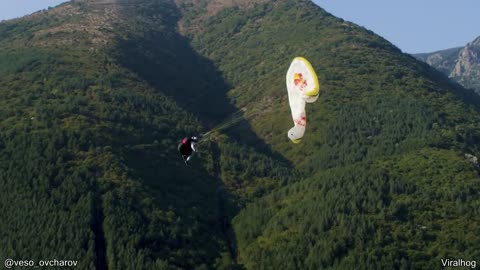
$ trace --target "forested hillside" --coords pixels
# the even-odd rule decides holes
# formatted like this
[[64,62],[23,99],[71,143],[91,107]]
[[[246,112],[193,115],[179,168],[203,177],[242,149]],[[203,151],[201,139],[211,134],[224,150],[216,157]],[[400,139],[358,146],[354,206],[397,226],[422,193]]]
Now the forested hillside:
[[[480,181],[474,165],[468,160],[469,154],[478,155],[479,130],[478,98],[472,93],[451,82],[443,75],[405,54],[380,37],[365,29],[333,17],[309,1],[287,1],[271,1],[251,8],[240,7],[226,8],[206,18],[199,16],[185,19],[184,30],[191,37],[193,46],[217,65],[233,88],[230,95],[238,107],[252,108],[270,105],[268,110],[254,118],[251,123],[256,133],[298,168],[309,175],[306,179],[282,188],[247,206],[233,221],[239,249],[238,261],[248,269],[430,269],[442,266],[440,258],[479,258],[479,197]],[[322,89],[320,99],[308,109],[307,135],[299,146],[287,142],[286,131],[292,126],[283,77],[291,60],[299,54],[310,60],[318,73]]]
[[[237,203],[260,195],[288,180],[290,172],[288,162],[274,159],[225,137],[221,143],[207,142],[199,145],[200,153],[189,167],[185,166],[176,150],[177,144],[183,136],[195,134],[222,121],[234,109],[224,97],[228,87],[209,60],[199,55],[191,49],[186,39],[174,31],[179,16],[173,3],[159,1],[137,1],[129,3],[67,3],[50,10],[0,24],[0,93],[1,97],[0,148],[1,217],[0,222],[1,241],[0,258],[33,259],[63,258],[79,260],[79,269],[193,269],[209,269],[215,266],[230,265],[236,248],[228,221],[237,210]],[[235,170],[245,160],[254,160],[258,166],[241,171]],[[220,173],[229,175],[220,180]]]
[[[365,29],[334,17],[310,1],[278,0],[224,1],[154,0],[71,1],[49,10],[0,24],[0,182],[4,188],[0,192],[0,258],[30,259],[61,258],[79,260],[79,269],[426,269],[441,267],[441,258],[480,258],[480,182],[477,159],[480,136],[478,96],[453,83],[432,68],[406,55],[382,38]],[[285,72],[294,56],[303,56],[310,60],[318,73],[321,86],[321,98],[308,108],[307,134],[300,145],[291,144],[285,133],[292,125],[285,86]],[[236,125],[212,134],[198,145],[199,151],[187,168],[175,149],[181,137],[208,131],[241,113],[246,117]]]

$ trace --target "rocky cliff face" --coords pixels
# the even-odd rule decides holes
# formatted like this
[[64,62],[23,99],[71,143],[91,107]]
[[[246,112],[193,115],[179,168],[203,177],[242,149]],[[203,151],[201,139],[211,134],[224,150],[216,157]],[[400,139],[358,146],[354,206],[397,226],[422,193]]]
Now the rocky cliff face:
[[431,53],[413,55],[418,59],[423,61],[450,77],[467,88],[473,89],[478,93],[480,93],[480,36],[473,41],[469,43],[464,47],[454,48]]
[[457,57],[462,47],[455,48],[444,50],[426,54],[416,55],[416,57],[430,65],[434,67],[448,76],[455,65]]
[[468,44],[462,49],[460,51],[457,58],[456,63],[453,69],[449,75],[449,77],[453,78],[459,82],[466,87],[475,89],[476,91],[480,93],[480,36],[472,42]]

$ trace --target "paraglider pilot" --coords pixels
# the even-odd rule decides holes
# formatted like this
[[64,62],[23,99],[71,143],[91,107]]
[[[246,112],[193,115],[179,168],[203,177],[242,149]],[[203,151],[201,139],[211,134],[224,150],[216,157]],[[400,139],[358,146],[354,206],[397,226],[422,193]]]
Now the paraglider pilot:
[[197,152],[195,145],[198,141],[198,137],[194,136],[190,137],[186,137],[182,139],[180,144],[178,145],[178,149],[181,154],[184,161],[187,166],[189,161],[192,155],[193,151]]

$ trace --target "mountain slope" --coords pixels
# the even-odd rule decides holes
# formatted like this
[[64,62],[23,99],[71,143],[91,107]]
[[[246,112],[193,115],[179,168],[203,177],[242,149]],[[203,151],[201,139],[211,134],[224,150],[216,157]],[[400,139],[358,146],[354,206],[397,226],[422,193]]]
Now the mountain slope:
[[[167,1],[79,1],[64,4],[48,11],[0,24],[0,89],[1,99],[0,147],[0,183],[7,188],[1,190],[2,206],[0,228],[3,236],[0,252],[5,258],[22,258],[27,254],[34,260],[49,258],[69,258],[79,260],[79,269],[175,269],[208,268],[233,262],[229,258],[235,251],[234,241],[230,238],[229,220],[236,208],[230,197],[252,198],[286,181],[290,172],[288,164],[274,159],[227,138],[223,139],[230,149],[218,146],[218,155],[212,157],[209,143],[199,146],[202,151],[190,167],[185,167],[176,150],[177,143],[184,136],[198,133],[206,126],[211,126],[221,121],[233,108],[223,96],[227,87],[213,65],[189,48],[188,42],[175,31],[179,14],[175,6]],[[250,150],[243,158],[257,160],[265,169],[239,173],[226,166],[236,160],[226,152],[246,148]],[[220,168],[214,165],[216,159],[225,159],[218,165],[231,176],[225,179],[226,188],[218,177]],[[192,76],[191,69],[203,71]]]
[[455,66],[450,75],[452,78],[468,88],[474,89],[479,94],[480,90],[480,36],[473,41],[467,44],[459,53],[459,57],[457,62]]
[[[478,155],[479,125],[478,98],[425,65],[406,55],[386,41],[369,31],[334,17],[308,1],[273,1],[247,9],[240,7],[227,8],[209,17],[189,17],[183,26],[194,47],[217,65],[232,88],[230,95],[238,107],[257,108],[270,104],[267,110],[250,121],[256,133],[276,150],[311,177],[276,191],[262,199],[248,205],[233,221],[239,247],[239,260],[248,269],[317,269],[322,268],[349,269],[433,268],[438,266],[441,258],[460,256],[474,258],[479,256],[476,233],[462,234],[466,230],[478,233],[479,177],[474,167],[465,157],[465,153]],[[284,79],[290,60],[299,55],[309,59],[317,71],[323,91],[319,100],[308,108],[309,123],[306,136],[301,145],[288,144],[286,133],[291,124]]]
[[415,54],[414,57],[434,67],[438,70],[447,75],[449,75],[455,65],[458,55],[462,48],[463,47],[456,47],[458,48],[453,48],[430,53]]
[[[234,89],[229,93],[239,107],[265,106],[258,103],[285,104],[284,76],[277,76],[284,73],[291,59],[297,55],[304,55],[311,60],[319,75],[324,91],[320,100],[312,106],[310,116],[311,128],[306,141],[309,147],[297,147],[291,144],[286,144],[284,133],[290,125],[288,106],[272,106],[252,121],[256,132],[280,150],[287,157],[299,157],[295,153],[296,149],[314,149],[313,145],[324,145],[326,133],[335,131],[324,127],[328,125],[345,125],[340,121],[341,113],[352,114],[366,113],[372,116],[358,116],[359,118],[388,117],[392,120],[377,120],[372,123],[359,123],[359,125],[375,125],[388,127],[393,121],[406,121],[406,113],[420,114],[407,121],[419,121],[423,118],[433,118],[427,121],[437,120],[439,129],[448,129],[467,119],[453,113],[457,111],[468,111],[472,114],[477,115],[464,101],[469,98],[468,92],[454,85],[434,71],[420,64],[410,57],[405,55],[386,41],[366,30],[334,18],[310,2],[280,1],[273,4],[258,5],[255,10],[227,9],[209,20],[206,25],[210,27],[208,32],[194,33],[192,45],[216,63]],[[399,111],[390,116],[382,112],[398,103]],[[423,125],[412,124],[405,132],[407,137],[410,130],[423,128]],[[302,32],[294,31],[302,24]],[[424,128],[431,130],[432,122],[429,127],[426,122]],[[231,28],[232,23],[238,27]]]
[[[478,156],[480,135],[477,97],[367,30],[336,18],[310,2],[286,0],[212,1],[95,0],[69,2],[46,12],[0,24],[0,104],[0,160],[1,206],[0,231],[3,235],[0,254],[17,259],[28,253],[35,260],[53,257],[78,258],[81,269],[210,269],[214,268],[279,269],[357,268],[361,269],[436,268],[442,258],[478,258],[480,185],[474,156]],[[310,60],[318,73],[322,88],[321,98],[308,108],[309,123],[304,141],[299,145],[290,144],[285,133],[292,126],[285,88],[285,73],[292,58],[301,54]],[[216,127],[242,111],[246,118],[235,126],[214,134],[200,146],[192,166],[185,167],[174,149],[180,138]]]
[[473,41],[469,43],[464,47],[450,49],[432,53],[418,54],[414,56],[432,66],[467,88],[473,89],[478,93],[480,93],[480,82],[478,78],[480,78],[480,36]]

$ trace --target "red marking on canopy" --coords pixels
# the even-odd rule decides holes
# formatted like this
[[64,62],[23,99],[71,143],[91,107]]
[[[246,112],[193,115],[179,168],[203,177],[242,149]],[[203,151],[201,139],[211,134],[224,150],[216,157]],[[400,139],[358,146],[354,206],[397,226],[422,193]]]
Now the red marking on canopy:
[[297,124],[302,126],[306,126],[306,116],[302,116],[300,119],[296,119],[293,121]]
[[300,86],[301,90],[307,86],[307,81],[303,78],[303,74],[301,73],[295,73],[294,76],[294,83],[296,86]]

